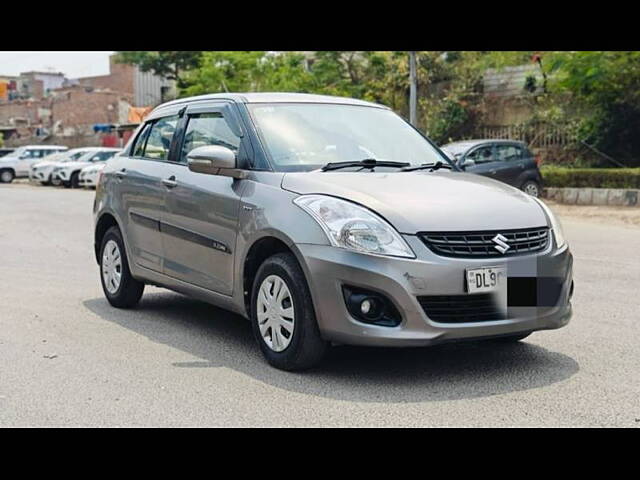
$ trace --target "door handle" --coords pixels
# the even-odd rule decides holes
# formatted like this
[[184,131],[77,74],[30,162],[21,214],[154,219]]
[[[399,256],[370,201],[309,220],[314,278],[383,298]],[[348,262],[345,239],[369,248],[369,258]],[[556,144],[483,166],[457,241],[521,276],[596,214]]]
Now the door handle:
[[491,175],[495,175],[497,172],[497,170],[491,170],[490,173]]
[[175,176],[171,176],[171,177],[164,179],[162,179],[162,182],[166,187],[171,189],[176,187],[177,185],[176,177]]

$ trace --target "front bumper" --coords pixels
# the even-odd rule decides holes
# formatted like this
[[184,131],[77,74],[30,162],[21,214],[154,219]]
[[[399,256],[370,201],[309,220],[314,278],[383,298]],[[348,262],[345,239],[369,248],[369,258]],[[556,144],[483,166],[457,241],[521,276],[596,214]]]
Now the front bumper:
[[[420,346],[460,340],[516,334],[531,331],[559,328],[567,324],[571,316],[570,292],[572,283],[572,256],[567,247],[557,250],[552,241],[545,252],[497,259],[473,259],[444,257],[434,254],[416,236],[403,235],[416,254],[417,259],[405,259],[361,254],[329,246],[297,244],[309,283],[319,326],[324,338],[335,343],[380,346]],[[438,323],[430,319],[418,301],[418,296],[437,295],[465,295],[464,277],[466,269],[484,266],[506,266],[508,277],[551,277],[562,280],[557,303],[552,306],[509,307],[506,319],[464,323]],[[377,326],[360,322],[350,315],[346,307],[342,291],[343,284],[371,290],[385,295],[392,301],[402,316],[402,322],[396,327]]]
[[47,182],[51,181],[53,169],[40,168],[42,169],[31,170],[29,177],[30,181],[37,182]]
[[78,181],[80,186],[87,187],[96,187],[97,173],[82,173],[79,175],[79,179]]

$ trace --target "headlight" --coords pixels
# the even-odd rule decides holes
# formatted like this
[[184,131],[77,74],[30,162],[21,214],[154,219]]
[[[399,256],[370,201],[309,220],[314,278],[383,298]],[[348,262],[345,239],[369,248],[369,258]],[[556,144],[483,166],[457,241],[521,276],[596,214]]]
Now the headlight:
[[559,221],[555,215],[544,202],[534,197],[531,197],[537,201],[546,214],[549,219],[551,223],[552,230],[556,241],[557,248],[563,247],[566,243],[561,225]]
[[347,201],[324,195],[304,195],[293,199],[295,203],[316,219],[327,235],[332,245],[343,248],[365,253],[411,258],[415,258],[414,253],[395,229],[380,217],[363,207]]

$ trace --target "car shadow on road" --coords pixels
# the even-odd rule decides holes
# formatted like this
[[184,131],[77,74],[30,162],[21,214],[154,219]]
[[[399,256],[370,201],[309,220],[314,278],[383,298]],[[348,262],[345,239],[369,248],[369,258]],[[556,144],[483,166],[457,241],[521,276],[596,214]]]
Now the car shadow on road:
[[178,349],[200,360],[169,364],[170,368],[207,368],[226,367],[240,372],[272,386],[291,391],[342,400],[368,402],[419,402],[477,398],[542,387],[568,379],[580,369],[575,359],[530,343],[502,344],[483,342],[448,344],[424,348],[370,348],[345,346],[333,348],[323,363],[316,369],[299,373],[282,372],[267,365],[254,342],[249,322],[234,314],[172,292],[146,293],[135,310],[120,310],[113,308],[102,298],[90,299],[83,302],[86,307],[100,318],[145,336],[152,341]]

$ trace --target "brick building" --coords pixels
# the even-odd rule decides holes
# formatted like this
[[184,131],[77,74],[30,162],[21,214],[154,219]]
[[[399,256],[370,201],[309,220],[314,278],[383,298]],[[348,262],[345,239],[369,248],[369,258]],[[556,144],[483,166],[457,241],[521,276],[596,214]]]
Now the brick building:
[[0,100],[0,127],[9,145],[50,141],[76,146],[97,144],[98,137],[94,129],[95,125],[129,125],[128,116],[131,107],[153,107],[174,97],[174,83],[152,74],[142,72],[135,66],[116,63],[113,55],[110,60],[110,73],[106,75],[80,78],[70,80],[58,73],[28,72],[5,80],[12,82],[20,96]]
[[69,84],[74,84],[96,89],[110,90],[127,96],[131,104],[135,107],[155,106],[175,97],[175,83],[148,72],[141,72],[137,66],[115,63],[115,55],[111,55],[110,60],[110,74],[102,76],[85,77],[68,81]]

